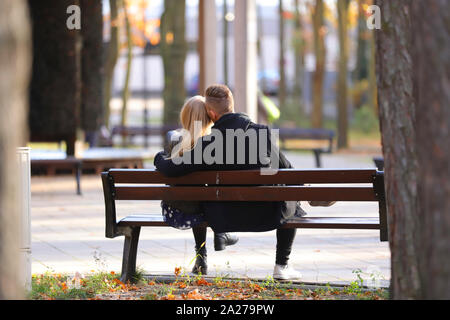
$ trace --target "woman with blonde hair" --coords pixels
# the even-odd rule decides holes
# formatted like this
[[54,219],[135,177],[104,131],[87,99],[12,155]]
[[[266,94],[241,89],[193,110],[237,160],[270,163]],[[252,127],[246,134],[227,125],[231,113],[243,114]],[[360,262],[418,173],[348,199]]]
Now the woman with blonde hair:
[[[182,129],[168,132],[167,137],[168,144],[165,150],[172,160],[181,157],[184,153],[193,149],[197,141],[202,137],[211,133],[212,121],[209,117],[206,110],[204,97],[200,96],[194,96],[186,101],[180,112],[180,121]],[[161,204],[164,221],[174,228],[185,230],[186,229],[192,228],[195,240],[196,260],[192,272],[195,273],[207,274],[207,264],[206,237],[207,229],[204,225],[205,220],[203,216],[201,202],[193,201],[162,201]],[[216,251],[224,250],[226,246],[235,244],[239,239],[226,233],[214,233],[214,246]]]

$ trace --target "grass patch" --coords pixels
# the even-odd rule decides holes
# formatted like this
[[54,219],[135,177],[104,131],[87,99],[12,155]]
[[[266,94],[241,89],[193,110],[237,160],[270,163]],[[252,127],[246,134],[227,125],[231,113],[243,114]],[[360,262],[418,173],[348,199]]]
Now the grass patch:
[[33,275],[30,299],[42,299],[49,300],[58,299],[71,300],[75,299],[90,300],[97,299],[108,300],[383,300],[389,298],[386,289],[378,289],[368,290],[362,287],[362,283],[358,280],[353,282],[348,286],[336,288],[329,285],[319,286],[310,286],[295,284],[288,282],[279,282],[270,277],[262,281],[249,279],[239,280],[228,279],[220,276],[213,278],[206,278],[201,275],[191,275],[181,272],[181,268],[175,268],[175,277],[165,281],[159,281],[155,278],[151,279],[143,277],[143,272],[139,271],[134,283],[122,283],[115,272],[105,272],[93,273],[85,277],[79,276],[73,277],[66,275],[48,273],[39,275]]

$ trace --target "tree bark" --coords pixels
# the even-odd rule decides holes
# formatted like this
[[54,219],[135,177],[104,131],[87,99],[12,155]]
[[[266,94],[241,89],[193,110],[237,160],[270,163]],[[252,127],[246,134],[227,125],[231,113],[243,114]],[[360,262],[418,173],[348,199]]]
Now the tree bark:
[[187,49],[187,44],[185,38],[185,9],[186,5],[185,0],[165,0],[164,5],[164,12],[161,18],[161,53],[163,61],[164,73],[164,82],[163,97],[164,103],[163,124],[173,124],[178,122],[179,116],[179,112],[184,103],[185,97],[184,74],[184,67]]
[[[410,0],[378,0],[377,4],[381,9],[382,29],[376,32],[377,51],[376,56],[379,110],[383,152],[385,164],[385,180],[388,211],[389,239],[391,254],[391,297],[395,299],[416,299],[420,297],[419,258],[416,237],[420,234],[421,226],[418,218],[419,214],[417,203],[418,167],[416,156],[415,131],[414,127],[416,119],[415,111],[416,107],[413,95],[413,69],[411,53],[411,24],[409,8]],[[420,212],[421,216],[429,213]]]
[[449,218],[450,206],[450,152],[448,147],[450,122],[449,95],[449,76],[450,64],[448,58],[450,51],[448,40],[450,35],[449,14],[446,0],[432,0],[425,2],[379,0],[377,4],[381,7],[383,29],[377,33],[377,61],[379,106],[385,162],[385,168],[391,260],[391,296],[395,299],[450,299],[450,222]]
[[18,202],[20,198],[16,148],[24,146],[28,138],[27,123],[28,103],[27,97],[31,60],[31,36],[27,6],[25,0],[1,0],[0,5],[0,110],[1,116],[0,121],[0,215],[0,299],[23,299],[25,295],[23,286],[20,282],[20,274],[23,269],[20,258],[19,253],[21,235],[20,230],[20,214]]
[[312,95],[313,106],[312,111],[312,118],[311,120],[313,128],[321,128],[323,124],[323,110],[322,112],[323,104],[323,85],[325,69],[325,57],[326,53],[325,44],[325,37],[324,14],[324,5],[323,0],[316,0],[313,15],[314,50],[316,60],[315,69],[313,74]]
[[416,218],[420,226],[419,233],[414,236],[417,243],[421,289],[421,299],[450,299],[450,147],[450,64],[449,60],[450,52],[450,13],[448,9],[448,0],[429,0],[427,1],[411,1],[411,13],[412,29],[408,32],[413,35],[412,59],[414,68],[414,95],[416,110],[416,148],[418,164],[417,184],[418,206]]
[[338,0],[337,4],[338,14],[338,33],[340,53],[339,54],[338,70],[337,89],[337,99],[338,119],[337,128],[338,134],[337,145],[338,149],[344,148],[348,147],[348,115],[347,111],[348,97],[347,71],[348,65],[348,35],[347,31],[348,27],[348,14],[349,0]]

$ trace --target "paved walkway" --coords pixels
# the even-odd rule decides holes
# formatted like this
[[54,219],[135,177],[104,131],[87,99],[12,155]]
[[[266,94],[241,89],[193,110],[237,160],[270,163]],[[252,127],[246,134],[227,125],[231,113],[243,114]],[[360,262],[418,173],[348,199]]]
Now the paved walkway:
[[[81,182],[83,195],[78,197],[75,192],[75,180],[72,176],[38,177],[32,177],[32,273],[52,272],[73,274],[77,271],[86,274],[95,271],[111,271],[120,272],[122,255],[123,237],[108,240],[104,235],[104,205],[100,177],[92,175],[84,175]],[[383,285],[387,285],[390,275],[390,255],[388,243],[379,241],[379,232],[370,230],[317,230],[299,229],[291,256],[290,263],[303,274],[303,281],[308,282],[341,283],[358,279],[355,271],[359,270],[363,272],[362,276],[368,278],[368,273],[375,273]],[[262,233],[238,233],[240,240],[238,244],[220,252],[213,251],[212,232],[209,228],[207,240],[209,275],[240,277],[266,278],[272,275],[275,256],[275,231]],[[184,267],[187,273],[192,269],[194,254],[194,243],[191,230],[183,231],[170,228],[142,228],[140,239],[137,264],[146,274],[157,275],[171,275],[176,267]],[[329,208],[313,208],[304,203],[303,208],[312,216],[338,215],[355,216],[377,216],[377,203],[350,203],[340,202]],[[324,167],[347,168],[361,168],[374,167],[370,155],[333,154],[323,156]],[[159,203],[154,201],[143,202],[129,201],[117,204],[119,217],[133,213],[160,213]],[[307,153],[286,153],[295,167],[311,168],[314,164],[312,155]]]

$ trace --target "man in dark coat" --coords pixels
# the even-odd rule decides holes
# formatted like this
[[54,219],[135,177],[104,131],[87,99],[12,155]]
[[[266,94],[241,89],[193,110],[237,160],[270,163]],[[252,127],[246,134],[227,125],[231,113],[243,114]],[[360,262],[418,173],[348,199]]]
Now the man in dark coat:
[[[273,144],[270,138],[270,131],[267,126],[253,123],[246,114],[234,113],[234,103],[231,91],[225,85],[213,85],[206,90],[205,97],[208,114],[213,121],[212,133],[199,139],[192,150],[183,154],[181,161],[175,161],[162,151],[155,156],[154,163],[157,169],[167,176],[181,176],[195,171],[210,170],[239,170],[279,168],[292,168],[291,164],[285,157]],[[203,203],[205,218],[210,226],[216,233],[231,232],[259,232],[277,229],[277,239],[276,262],[274,272],[274,278],[281,279],[295,279],[302,275],[288,266],[288,260],[297,229],[279,229],[284,222],[295,215],[304,215],[304,212],[295,201],[262,202],[218,202],[212,201]]]

